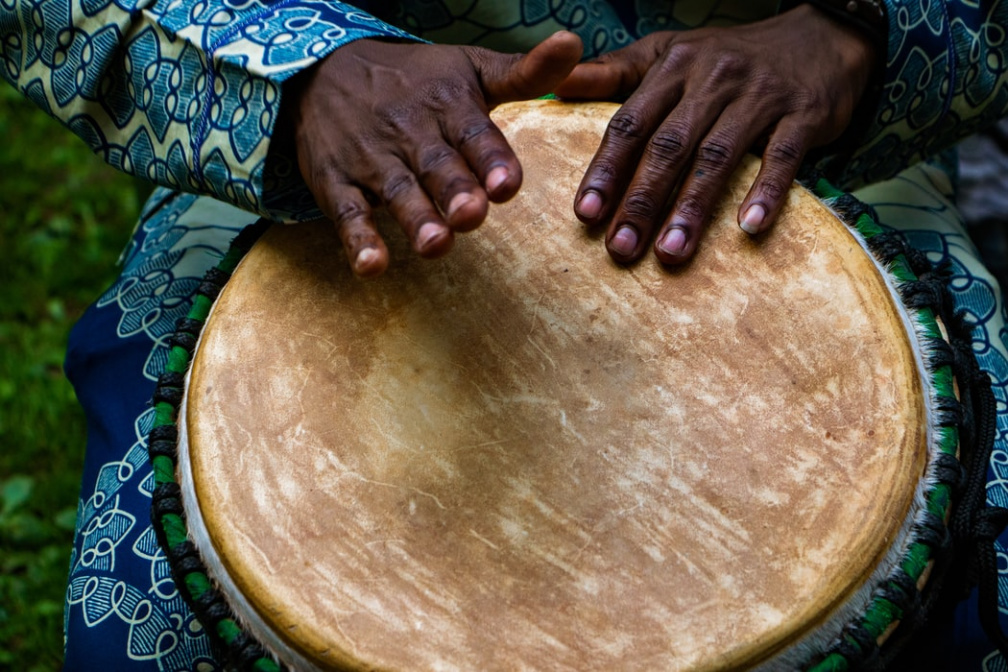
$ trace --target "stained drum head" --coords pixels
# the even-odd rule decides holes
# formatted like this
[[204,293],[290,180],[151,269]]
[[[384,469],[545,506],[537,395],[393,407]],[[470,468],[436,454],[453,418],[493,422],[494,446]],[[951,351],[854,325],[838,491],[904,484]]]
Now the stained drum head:
[[525,166],[524,187],[477,231],[459,237],[451,255],[435,262],[414,259],[393,224],[386,227],[396,263],[378,280],[353,279],[329,226],[273,227],[249,254],[219,298],[200,341],[187,392],[185,470],[217,568],[251,630],[297,665],[375,669],[725,669],[778,661],[864,595],[864,585],[906,533],[904,523],[926,464],[925,411],[917,360],[906,333],[905,319],[877,267],[845,225],[809,194],[796,188],[774,230],[754,242],[735,225],[737,207],[756,169],[754,160],[741,169],[691,265],[666,271],[651,257],[629,269],[616,266],[572,214],[573,193],[615,107],[538,102],[500,107],[494,116]]

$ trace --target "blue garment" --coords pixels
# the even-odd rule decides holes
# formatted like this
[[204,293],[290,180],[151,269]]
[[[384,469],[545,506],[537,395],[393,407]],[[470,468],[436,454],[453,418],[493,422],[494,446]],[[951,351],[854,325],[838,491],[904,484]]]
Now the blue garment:
[[[366,3],[380,18],[345,3],[320,0],[45,0],[0,1],[0,73],[42,108],[57,117],[115,167],[161,184],[143,214],[118,281],[89,309],[72,334],[66,369],[89,418],[88,446],[67,597],[67,669],[215,670],[205,634],[178,596],[148,522],[152,474],[146,458],[146,435],[153,421],[148,399],[167,356],[167,340],[203,273],[216,262],[234,233],[261,214],[280,219],[308,219],[319,215],[291,159],[269,149],[286,79],[355,38],[381,37],[479,44],[507,51],[522,51],[561,27],[579,33],[590,56],[616,48],[654,30],[752,21],[774,14],[776,1],[689,0],[468,2],[445,0]],[[994,376],[1000,415],[989,489],[991,502],[1008,505],[1008,406],[1005,313],[997,287],[979,265],[937,174],[925,165],[905,174],[902,170],[1008,111],[1008,42],[1000,38],[1008,22],[1008,5],[960,0],[930,3],[888,0],[889,44],[882,93],[840,179],[847,186],[871,185],[858,195],[877,206],[884,222],[903,231],[935,261],[953,262],[955,300],[976,319],[975,349],[984,368]],[[966,604],[942,635],[953,638],[960,669],[1004,669],[1004,662],[978,634]],[[1002,541],[1002,611],[1008,610],[1008,565]]]

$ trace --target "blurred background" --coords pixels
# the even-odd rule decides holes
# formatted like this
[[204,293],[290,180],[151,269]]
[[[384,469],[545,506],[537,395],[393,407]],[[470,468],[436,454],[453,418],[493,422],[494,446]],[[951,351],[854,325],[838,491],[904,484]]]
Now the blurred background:
[[20,96],[14,88],[0,80],[0,356],[0,670],[57,671],[62,663],[63,604],[86,436],[84,417],[61,370],[68,331],[84,309],[102,293],[116,276],[116,260],[127,241],[149,187],[106,167],[83,143]]

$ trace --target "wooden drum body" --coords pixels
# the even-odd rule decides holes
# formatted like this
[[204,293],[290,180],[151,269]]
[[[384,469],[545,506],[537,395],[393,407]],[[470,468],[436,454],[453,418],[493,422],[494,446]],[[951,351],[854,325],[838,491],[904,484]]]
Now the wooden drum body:
[[[617,267],[572,215],[573,193],[615,107],[542,102],[501,107],[493,115],[524,164],[524,187],[476,232],[459,237],[451,255],[436,262],[416,260],[401,242],[387,275],[367,282],[353,278],[330,226],[275,226],[248,252],[212,309],[198,345],[179,418],[179,468],[190,534],[241,626],[293,668],[411,670],[694,670],[801,667],[820,661],[846,624],[872,608],[876,586],[902,562],[914,540],[913,523],[927,496],[924,475],[941,439],[928,423],[934,390],[914,335],[914,316],[893,298],[892,282],[849,228],[808,192],[796,188],[773,231],[754,241],[737,228],[734,214],[757,168],[754,160],[739,171],[693,262],[683,269],[663,269],[650,257],[630,269]],[[403,239],[390,223],[386,240]]]

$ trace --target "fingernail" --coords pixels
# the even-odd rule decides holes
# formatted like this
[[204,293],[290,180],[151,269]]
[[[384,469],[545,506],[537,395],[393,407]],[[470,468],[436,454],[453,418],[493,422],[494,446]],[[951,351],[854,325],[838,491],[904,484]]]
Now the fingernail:
[[744,214],[740,223],[740,228],[748,234],[757,234],[766,216],[766,210],[762,205],[754,204],[747,209]]
[[418,231],[417,238],[417,246],[420,251],[424,251],[437,239],[441,237],[445,234],[445,227],[440,224],[434,223],[427,223],[422,225]]
[[354,264],[355,271],[359,273],[366,270],[374,262],[378,259],[380,255],[378,250],[374,248],[369,247],[361,250],[357,255]]
[[509,176],[509,172],[505,166],[499,166],[492,169],[488,174],[486,180],[486,188],[488,192],[495,192],[501,185],[505,183]]
[[624,225],[618,229],[609,244],[610,250],[622,256],[628,256],[632,255],[636,248],[638,243],[638,236],[637,232],[633,227]]
[[450,219],[461,209],[475,200],[475,198],[471,193],[465,192],[454,195],[449,204],[446,215]]
[[686,236],[684,230],[677,227],[673,227],[666,232],[659,244],[659,248],[667,254],[676,256],[681,255],[685,247],[686,241]]
[[600,195],[594,191],[586,191],[580,200],[577,206],[578,213],[583,217],[590,219],[595,219],[601,212],[603,203]]

